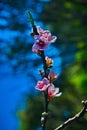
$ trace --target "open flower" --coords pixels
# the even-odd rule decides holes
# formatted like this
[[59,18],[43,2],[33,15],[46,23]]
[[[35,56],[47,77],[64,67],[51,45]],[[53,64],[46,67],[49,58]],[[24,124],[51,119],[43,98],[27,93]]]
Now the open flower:
[[53,63],[53,60],[47,56],[45,58],[47,67],[51,67]]
[[51,83],[49,87],[48,88],[48,98],[51,98],[59,96],[63,93],[60,92],[59,94],[59,88],[55,88],[55,86]]
[[34,38],[35,41],[33,47],[32,48],[33,53],[34,51],[33,50],[45,50],[50,43],[50,42],[45,39],[44,37],[40,37],[39,35],[35,35]]
[[47,46],[56,41],[57,37],[55,36],[51,36],[51,35],[50,31],[41,29],[40,27],[37,27],[37,31],[39,35],[34,35],[34,39],[35,41],[33,46],[32,49],[33,52],[36,52],[36,50],[44,50],[48,47]]
[[53,71],[49,73],[48,78],[50,82],[51,82],[55,81],[58,77],[58,75],[56,75]]
[[42,81],[38,81],[36,87],[35,88],[40,91],[46,91],[49,85],[49,80],[47,78],[43,78],[43,80]]

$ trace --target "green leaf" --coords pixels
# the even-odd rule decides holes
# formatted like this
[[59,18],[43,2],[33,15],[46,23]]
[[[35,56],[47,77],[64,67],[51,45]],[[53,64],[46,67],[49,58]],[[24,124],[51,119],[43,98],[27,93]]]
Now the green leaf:
[[32,26],[34,26],[34,21],[32,16],[29,10],[27,12],[30,23],[31,21]]

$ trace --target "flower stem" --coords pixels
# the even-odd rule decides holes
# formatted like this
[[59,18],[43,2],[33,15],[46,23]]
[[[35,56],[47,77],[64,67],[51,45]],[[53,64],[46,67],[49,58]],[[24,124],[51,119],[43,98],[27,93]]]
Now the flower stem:
[[[45,98],[44,103],[44,109],[45,115],[43,116],[42,129],[43,130],[45,130],[46,126],[47,119],[48,115],[48,102],[49,104],[48,95],[48,88],[44,93],[44,100]],[[48,78],[46,77],[48,77],[47,71],[47,67],[45,58],[44,51],[41,51],[41,56],[43,63],[44,73],[44,77]]]
[[45,104],[44,107],[44,112],[47,114],[44,116],[44,120],[42,124],[42,130],[45,130],[46,126],[47,119],[48,115],[48,105],[49,101],[48,100],[47,95],[48,94],[44,93],[45,102],[43,103]]
[[45,57],[44,52],[45,51],[41,51],[41,56],[43,64],[44,72],[44,77],[47,77],[47,72],[46,74],[47,68]]

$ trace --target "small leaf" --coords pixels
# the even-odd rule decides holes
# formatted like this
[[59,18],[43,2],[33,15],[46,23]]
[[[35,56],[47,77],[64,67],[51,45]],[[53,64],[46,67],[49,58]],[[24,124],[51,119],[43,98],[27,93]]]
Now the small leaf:
[[34,21],[32,16],[29,10],[27,11],[29,20],[31,23],[33,27],[34,25]]

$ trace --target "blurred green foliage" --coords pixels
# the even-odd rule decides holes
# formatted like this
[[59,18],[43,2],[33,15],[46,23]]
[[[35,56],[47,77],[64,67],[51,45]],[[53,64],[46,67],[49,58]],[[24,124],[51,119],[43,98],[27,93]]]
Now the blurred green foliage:
[[[55,82],[56,87],[58,86],[63,93],[61,97],[52,99],[50,102],[49,107],[49,118],[47,124],[47,130],[52,130],[65,121],[65,120],[79,112],[82,108],[81,101],[87,99],[87,45],[86,40],[87,34],[87,30],[86,26],[87,22],[87,1],[79,0],[71,0],[73,1],[67,0],[53,0],[47,3],[46,3],[43,11],[40,18],[39,19],[43,21],[46,26],[46,28],[50,29],[52,32],[58,35],[61,34],[61,37],[59,37],[56,44],[54,45],[57,47],[63,47],[67,46],[67,51],[66,53],[62,52],[60,57],[64,57],[64,55],[70,55],[70,50],[68,50],[68,46],[74,44],[77,49],[76,53],[72,52],[75,54],[75,61],[71,66],[67,66],[63,64],[63,71],[58,80],[58,82]],[[21,120],[21,123],[20,130],[34,130],[40,127],[40,117],[43,110],[44,105],[43,104],[44,100],[42,94],[38,94],[40,95],[34,97],[30,95],[27,96],[27,104],[25,110],[18,113]],[[86,130],[87,126],[87,115],[84,116],[84,117],[73,123],[68,127],[64,130]]]

